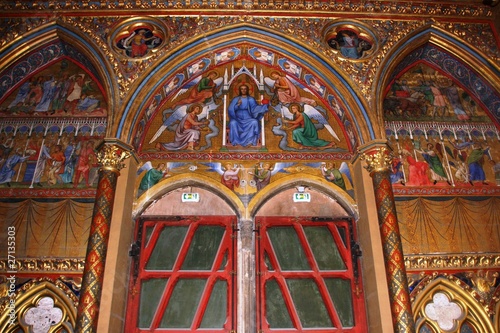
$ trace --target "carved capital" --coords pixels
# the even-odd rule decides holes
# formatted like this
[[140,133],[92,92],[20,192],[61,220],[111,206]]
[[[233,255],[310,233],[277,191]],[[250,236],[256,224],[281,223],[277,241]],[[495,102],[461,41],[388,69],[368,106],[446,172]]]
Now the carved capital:
[[103,168],[114,172],[118,172],[125,167],[124,161],[131,156],[131,149],[130,149],[122,144],[120,144],[116,141],[111,141],[105,140],[100,149],[97,155],[98,162]]
[[370,173],[375,172],[380,172],[390,170],[391,163],[392,159],[392,155],[390,150],[384,146],[379,146],[364,152],[360,152],[360,159],[366,161],[366,166],[364,166]]

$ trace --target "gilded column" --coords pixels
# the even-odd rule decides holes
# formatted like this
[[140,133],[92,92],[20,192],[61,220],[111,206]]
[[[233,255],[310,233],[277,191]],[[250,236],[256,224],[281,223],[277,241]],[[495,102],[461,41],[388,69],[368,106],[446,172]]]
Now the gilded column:
[[80,298],[77,313],[77,318],[75,332],[86,333],[91,333],[96,332],[100,301],[102,290],[105,264],[112,212],[115,195],[116,186],[119,172],[124,166],[123,161],[130,156],[130,147],[126,147],[122,144],[115,141],[105,140],[97,155],[98,163],[100,164],[99,177],[87,249]]
[[368,170],[373,181],[380,230],[383,246],[383,251],[388,283],[392,317],[394,326],[395,333],[411,333],[415,332],[415,327],[413,318],[403,254],[402,245],[397,218],[393,191],[390,177],[391,153],[386,144],[383,145],[372,145],[364,149],[360,149],[360,158],[366,161],[367,165],[365,168]]

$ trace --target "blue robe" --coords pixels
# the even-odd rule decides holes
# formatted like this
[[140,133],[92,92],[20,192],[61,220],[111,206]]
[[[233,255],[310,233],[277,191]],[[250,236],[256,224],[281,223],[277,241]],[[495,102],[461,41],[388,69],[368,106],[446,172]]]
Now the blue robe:
[[[230,117],[229,126],[229,140],[232,145],[250,146],[248,145],[257,146],[261,130],[260,121],[263,116],[268,110],[268,105],[259,105],[253,97],[249,96],[238,96],[233,99],[229,105],[228,112]],[[238,107],[237,103],[241,100],[241,103]]]

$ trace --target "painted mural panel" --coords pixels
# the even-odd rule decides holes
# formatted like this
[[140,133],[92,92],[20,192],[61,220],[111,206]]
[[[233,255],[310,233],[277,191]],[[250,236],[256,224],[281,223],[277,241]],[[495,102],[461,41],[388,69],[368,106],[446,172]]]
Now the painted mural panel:
[[[482,106],[473,97],[469,92],[449,76],[444,74],[428,65],[422,63],[415,66],[394,80],[388,88],[383,103],[384,116],[386,120],[453,122],[489,122],[490,120]],[[458,72],[456,76],[460,77],[462,73]]]
[[274,162],[264,161],[239,163],[234,161],[218,162],[166,162],[162,160],[146,161],[139,169],[137,185],[138,189],[138,196],[142,195],[148,190],[165,179],[177,175],[185,175],[185,178],[194,173],[206,175],[215,183],[219,182],[244,200],[248,200],[258,192],[273,182],[288,177],[293,177],[299,175],[303,177],[311,176],[324,179],[337,187],[339,191],[344,191],[354,198],[353,181],[348,163],[344,161],[308,162]]
[[[438,186],[466,188],[473,186],[500,186],[500,163],[499,146],[500,136],[498,130],[490,120],[489,114],[477,100],[457,80],[423,63],[419,63],[396,78],[388,88],[383,103],[386,130],[386,134],[394,153],[391,178],[393,184],[409,186]],[[461,73],[457,71],[456,76],[460,77]]]
[[498,245],[500,241],[499,216],[499,199],[492,197],[478,197],[428,198],[418,197],[420,198],[402,199],[396,201],[397,214],[399,218],[404,254],[441,253],[494,253],[498,251]]
[[[214,57],[202,57],[187,64],[184,69],[173,74],[144,106],[142,116],[138,122],[134,143],[144,163],[139,170],[138,191],[139,196],[165,178],[177,174],[196,172],[220,182],[242,198],[249,198],[273,181],[299,173],[308,174],[323,178],[353,195],[349,166],[347,162],[351,157],[350,151],[357,142],[343,105],[338,98],[318,76],[308,71],[307,67],[268,49],[245,45],[240,45],[215,51]],[[195,162],[208,159],[207,163]]]
[[106,100],[101,91],[101,87],[95,79],[69,59],[65,59],[40,71],[19,83],[18,87],[12,91],[0,101],[0,117],[30,117],[45,116],[58,117],[65,116],[88,117],[102,117],[107,115],[107,105]]
[[95,149],[102,140],[106,129],[107,104],[99,83],[88,73],[68,59],[64,59],[20,81],[19,87],[12,90],[2,101],[0,105],[0,174],[0,187],[48,188],[57,187],[94,187],[97,180],[97,161]]
[[[274,151],[323,150],[333,152],[347,152],[349,145],[343,138],[344,134],[338,123],[338,114],[332,113],[330,106],[325,106],[320,99],[326,95],[326,88],[315,80],[311,73],[304,76],[309,81],[301,82],[280,70],[266,72],[254,65],[250,69],[244,65],[236,73],[228,74],[228,68],[216,69],[190,79],[175,95],[162,101],[152,100],[148,110],[160,104],[151,123],[151,129],[146,135],[141,148],[142,152],[161,151],[201,151],[208,150],[231,151]],[[330,97],[331,104],[338,105],[334,100]],[[258,69],[261,74],[254,74]],[[176,83],[172,80],[167,85]],[[148,116],[155,111],[148,111]]]

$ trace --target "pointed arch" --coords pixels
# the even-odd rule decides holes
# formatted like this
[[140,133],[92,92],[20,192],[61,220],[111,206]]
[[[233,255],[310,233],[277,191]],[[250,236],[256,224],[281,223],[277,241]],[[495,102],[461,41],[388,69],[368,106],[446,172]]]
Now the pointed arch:
[[377,131],[374,127],[377,123],[368,111],[364,100],[360,97],[350,81],[345,77],[333,66],[331,61],[308,46],[270,29],[243,23],[215,30],[209,35],[199,36],[185,44],[175,49],[146,74],[144,79],[136,85],[134,90],[125,102],[122,117],[113,129],[117,136],[128,142],[133,138],[136,128],[141,120],[141,111],[145,109],[148,102],[152,100],[152,96],[170,79],[180,70],[186,67],[196,59],[207,57],[211,58],[215,51],[232,45],[245,43],[249,45],[261,47],[277,52],[299,63],[307,63],[311,72],[319,78],[330,88],[346,107],[348,115],[353,121],[354,132],[360,144],[374,138]]
[[433,302],[433,298],[436,293],[441,293],[447,296],[450,302],[457,304],[463,310],[463,315],[456,320],[459,326],[466,321],[475,326],[479,332],[495,332],[494,328],[487,312],[476,300],[473,295],[466,291],[464,283],[457,279],[456,281],[443,277],[439,277],[431,282],[421,291],[417,295],[413,304],[413,310],[416,326],[416,330],[419,331],[419,328],[426,324],[432,326],[436,331],[440,331],[436,322],[429,320],[425,312],[425,307],[429,304]]
[[[83,32],[68,24],[52,22],[32,30],[10,42],[0,49],[0,81],[2,85],[0,92],[0,101],[33,74],[44,68],[64,59],[69,59],[88,72],[100,84],[100,88],[107,99],[111,124],[113,119],[111,111],[115,109],[118,88],[111,66],[99,47],[87,36]],[[28,61],[36,52],[43,52],[44,56],[41,63],[31,66]],[[18,75],[21,71],[25,75]],[[14,74],[14,70],[20,69]]]
[[[423,62],[438,69],[458,82],[475,97],[475,98],[489,113],[494,122],[498,125],[500,124],[500,67],[475,47],[463,41],[434,25],[429,25],[413,32],[404,38],[384,57],[379,74],[375,82],[375,93],[377,97],[377,114],[383,115],[382,103],[388,86],[399,74],[404,72],[418,62]],[[458,68],[462,71],[461,78],[451,71],[452,68]],[[447,66],[446,63],[453,63],[456,67]]]

